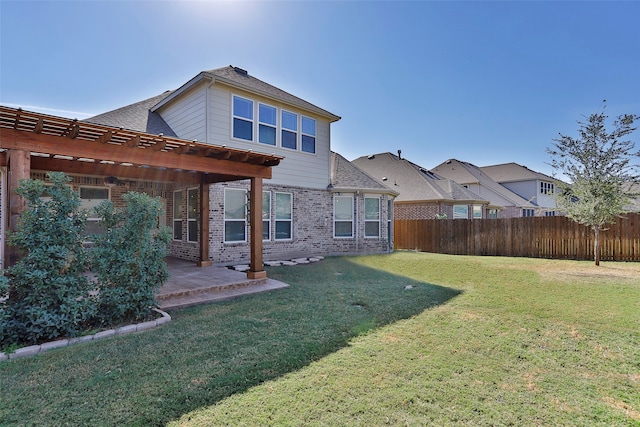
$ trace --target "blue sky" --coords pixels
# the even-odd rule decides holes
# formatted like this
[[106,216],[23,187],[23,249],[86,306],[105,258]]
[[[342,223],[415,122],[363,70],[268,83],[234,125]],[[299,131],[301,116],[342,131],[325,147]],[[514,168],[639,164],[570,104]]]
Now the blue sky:
[[[172,1],[0,1],[0,103],[67,117],[85,118],[177,88],[203,70],[232,65],[342,117],[332,128],[332,148],[349,159],[378,152],[402,150],[403,156],[429,169],[452,157],[479,165],[516,162],[551,175],[547,150],[558,133],[574,135],[583,116],[598,111],[606,98],[608,115],[640,112],[640,2],[520,1],[423,1],[401,2],[329,1],[310,2]],[[638,133],[632,138],[640,145]]]

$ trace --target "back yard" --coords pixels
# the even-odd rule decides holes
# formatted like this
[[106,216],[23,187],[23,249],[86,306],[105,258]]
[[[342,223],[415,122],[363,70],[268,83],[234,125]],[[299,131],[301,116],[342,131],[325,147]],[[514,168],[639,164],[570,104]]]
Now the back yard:
[[453,256],[401,251],[392,255],[327,259],[316,264],[269,268],[269,276],[290,284],[291,288],[171,313],[175,321],[154,330],[51,351],[35,357],[0,363],[0,425],[222,425],[623,425],[640,425],[640,263],[604,263],[598,268],[587,262],[515,258]]

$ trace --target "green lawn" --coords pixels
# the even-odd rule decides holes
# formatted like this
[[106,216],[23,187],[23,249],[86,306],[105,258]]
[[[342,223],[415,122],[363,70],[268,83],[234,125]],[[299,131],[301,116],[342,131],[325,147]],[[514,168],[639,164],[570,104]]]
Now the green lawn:
[[290,283],[291,288],[172,313],[174,321],[152,331],[55,350],[36,357],[0,363],[0,425],[203,425],[339,425],[603,425],[640,426],[640,263],[603,263],[600,269],[587,262],[449,256],[407,252],[392,255],[350,258],[331,258],[307,266],[269,268],[269,276]]

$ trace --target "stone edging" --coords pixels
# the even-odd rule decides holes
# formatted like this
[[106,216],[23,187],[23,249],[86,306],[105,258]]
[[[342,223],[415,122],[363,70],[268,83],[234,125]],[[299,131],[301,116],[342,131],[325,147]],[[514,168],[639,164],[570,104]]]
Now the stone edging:
[[157,308],[151,309],[163,316],[158,319],[141,323],[128,325],[113,329],[105,330],[92,335],[83,336],[75,338],[58,340],[49,342],[42,344],[19,348],[14,352],[7,354],[0,351],[0,362],[11,359],[11,360],[23,357],[32,356],[56,348],[60,348],[113,336],[118,335],[123,335],[135,332],[139,332],[154,328],[172,320],[169,314]]
[[[266,266],[292,266],[300,264],[307,264],[320,261],[325,258],[322,256],[313,256],[311,257],[297,258],[286,261],[268,261],[262,262]],[[240,265],[227,266],[228,269],[244,272],[249,270],[250,266],[246,264],[242,264]]]

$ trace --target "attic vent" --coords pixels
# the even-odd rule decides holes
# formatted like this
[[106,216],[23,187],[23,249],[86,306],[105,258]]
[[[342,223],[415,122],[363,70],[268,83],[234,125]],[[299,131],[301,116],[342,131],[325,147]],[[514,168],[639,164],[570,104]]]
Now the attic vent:
[[366,158],[371,159],[375,159],[375,155],[370,155]]
[[234,71],[241,75],[247,76],[248,74],[247,70],[244,70],[244,69],[237,67],[233,66],[231,67],[235,70]]

